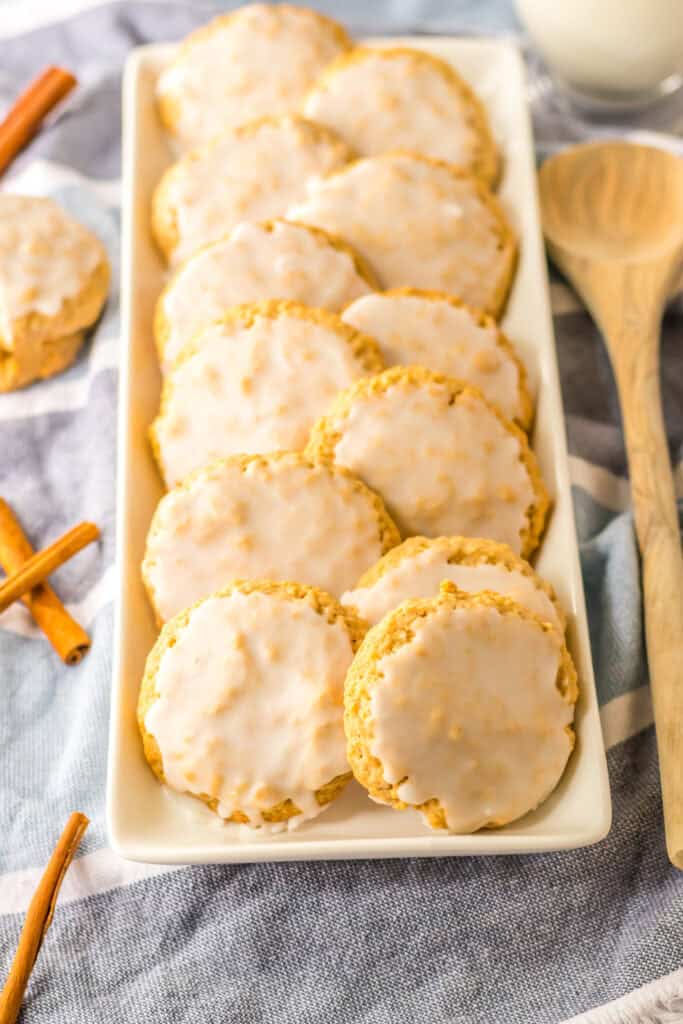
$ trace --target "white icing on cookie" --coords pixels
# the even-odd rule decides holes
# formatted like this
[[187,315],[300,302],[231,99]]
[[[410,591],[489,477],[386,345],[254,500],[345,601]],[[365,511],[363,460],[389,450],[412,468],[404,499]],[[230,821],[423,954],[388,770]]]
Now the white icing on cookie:
[[[331,313],[314,311],[302,306],[286,308],[276,314],[254,313],[248,305],[233,317],[210,325],[198,336],[168,376],[162,400],[162,410],[154,426],[164,478],[171,487],[192,471],[217,458],[235,454],[302,449],[312,426],[338,392],[371,370],[355,352],[349,338],[356,334]],[[382,367],[378,357],[374,369]]]
[[335,311],[370,291],[370,286],[357,270],[350,253],[326,240],[325,236],[302,225],[280,221],[267,225],[241,223],[225,238],[201,250],[180,268],[160,298],[160,307],[170,332],[164,347],[163,368],[168,370],[184,345],[202,327],[220,317],[231,305],[268,299],[288,299]]
[[215,463],[194,477],[186,487],[174,489],[161,499],[150,529],[142,572],[159,616],[163,622],[233,578],[252,578],[300,581],[339,596],[383,554],[382,526],[373,494],[349,474],[323,464],[310,463],[296,453]]
[[282,215],[289,206],[305,196],[307,186],[343,165],[350,157],[346,147],[328,131],[296,117],[288,116],[243,126],[220,135],[205,147],[189,154],[173,167],[162,180],[164,203],[173,212],[178,238],[172,254],[173,263],[186,259],[203,246],[222,237],[241,221],[261,221]]
[[13,326],[15,321],[33,312],[57,317],[64,301],[77,295],[87,284],[89,276],[106,257],[103,246],[95,236],[50,199],[0,193],[0,342],[4,348],[12,348]]
[[195,145],[207,140],[222,130],[265,115],[282,114],[297,109],[307,89],[327,63],[349,45],[341,27],[309,10],[288,5],[249,4],[232,14],[218,18],[188,38],[175,60],[161,75],[157,84],[157,94],[173,108],[173,129],[185,145]]
[[[348,770],[342,722],[343,679],[353,656],[351,641],[343,621],[329,622],[303,599],[287,599],[276,594],[231,592],[228,596],[212,596],[191,611],[188,625],[178,631],[175,644],[163,653],[155,682],[159,697],[147,712],[144,724],[159,745],[167,784],[174,789],[217,799],[217,814],[228,819],[236,810],[247,814],[250,825],[272,832],[290,830],[322,812],[314,792]],[[284,822],[268,823],[260,814],[289,798],[302,813]]]
[[357,48],[329,68],[308,94],[303,106],[305,116],[331,127],[360,155],[373,155],[396,149],[405,149],[454,163],[468,169],[474,169],[481,144],[472,103],[452,68],[419,51],[402,49],[389,50]]
[[342,318],[356,328],[376,338],[380,344],[386,365],[422,365],[434,371],[465,380],[474,385],[510,419],[524,420],[526,411],[521,395],[519,368],[512,355],[500,342],[500,333],[494,321],[464,306],[457,305],[444,296],[377,293],[359,298],[343,312]]
[[370,585],[358,587],[343,594],[341,600],[343,604],[355,607],[362,619],[373,625],[405,600],[436,597],[442,580],[452,580],[460,590],[470,593],[489,589],[510,598],[562,632],[564,628],[554,604],[535,578],[506,565],[486,562],[482,552],[482,561],[477,564],[461,564],[456,561],[449,561],[448,543],[443,544],[438,538],[428,547],[409,557],[404,558]]
[[377,662],[378,674],[370,696],[372,727],[371,754],[381,761],[385,780],[397,786],[397,797],[413,805],[436,799],[444,811],[449,830],[470,833],[490,823],[513,821],[541,803],[557,785],[573,746],[566,729],[573,720],[573,704],[559,692],[556,683],[561,665],[562,645],[558,632],[541,630],[539,622],[500,612],[493,607],[455,608],[445,605],[412,622],[412,639]]
[[356,161],[344,170],[308,187],[308,199],[289,209],[286,218],[320,226],[347,239],[368,260],[384,287],[409,286],[444,290],[475,306],[496,314],[501,303],[501,296],[514,268],[514,245],[493,205],[484,201],[485,187],[472,176],[458,174],[453,168],[408,154],[392,153]]
[[329,416],[328,429],[340,433],[334,452],[335,461],[351,469],[384,498],[390,513],[405,536],[418,534],[426,536],[455,535],[491,538],[508,544],[517,555],[521,549],[520,533],[528,523],[527,512],[536,498],[529,473],[521,457],[521,442],[474,392],[463,391],[451,402],[451,388],[431,380],[419,385],[400,379],[384,392],[356,397],[345,417]]

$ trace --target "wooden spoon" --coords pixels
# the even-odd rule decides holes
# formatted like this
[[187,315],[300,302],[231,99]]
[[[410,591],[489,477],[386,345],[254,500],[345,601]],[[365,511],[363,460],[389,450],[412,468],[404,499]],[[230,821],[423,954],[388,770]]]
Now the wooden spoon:
[[619,392],[629,465],[636,529],[641,552],[647,647],[659,754],[667,848],[671,863],[683,869],[683,563],[673,480],[662,413],[659,377],[659,327],[666,298],[683,260],[683,161],[658,149],[617,142],[576,146],[544,162],[540,172],[540,191],[543,222],[550,256],[582,296],[605,337]]

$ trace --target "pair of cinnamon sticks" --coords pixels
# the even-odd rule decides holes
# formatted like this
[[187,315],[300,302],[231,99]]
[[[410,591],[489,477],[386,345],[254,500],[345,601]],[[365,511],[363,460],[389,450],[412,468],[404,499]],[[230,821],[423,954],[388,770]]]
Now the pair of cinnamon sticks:
[[67,665],[77,665],[90,647],[90,637],[76,620],[71,616],[46,580],[51,573],[85,546],[98,538],[100,534],[96,524],[84,522],[73,528],[41,552],[35,553],[9,505],[0,497],[0,564],[8,575],[0,585],[0,613],[19,599],[23,601],[57,653]]
[[[84,546],[100,536],[95,524],[82,523],[45,550],[36,555],[8,504],[0,498],[0,564],[9,577],[0,587],[0,613],[21,597],[34,618],[64,662],[69,665],[78,664],[90,645],[90,639],[83,629],[69,614],[46,580],[50,573]],[[17,100],[0,125],[0,174],[37,131],[43,119],[78,83],[70,72],[57,67],[48,67]]]

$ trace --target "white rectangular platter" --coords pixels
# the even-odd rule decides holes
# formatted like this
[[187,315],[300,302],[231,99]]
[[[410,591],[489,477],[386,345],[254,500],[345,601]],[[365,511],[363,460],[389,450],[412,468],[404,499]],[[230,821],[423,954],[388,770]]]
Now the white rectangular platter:
[[239,826],[224,825],[197,800],[165,791],[145,763],[135,718],[136,701],[145,661],[157,633],[140,577],[146,532],[162,490],[147,440],[147,429],[159,406],[160,378],[151,330],[154,305],[164,281],[164,269],[150,238],[149,217],[151,193],[172,155],[155,113],[154,86],[159,72],[172,56],[172,46],[141,47],[129,58],[124,83],[124,117],[122,319],[118,452],[118,608],[111,713],[107,809],[110,843],[124,858],[149,862],[172,863],[524,853],[577,847],[600,840],[610,828],[611,804],[592,666],[570,491],[565,432],[537,202],[533,143],[524,92],[524,69],[515,46],[502,41],[420,37],[369,40],[372,45],[404,44],[430,51],[453,63],[485,102],[505,164],[499,194],[520,239],[520,263],[503,326],[523,355],[538,402],[533,442],[553,503],[552,516],[537,562],[538,571],[553,584],[569,616],[568,642],[578,670],[581,694],[577,710],[577,745],[559,787],[537,811],[502,829],[461,836],[430,832],[416,812],[397,812],[372,803],[355,781],[324,814],[291,833],[263,836]]

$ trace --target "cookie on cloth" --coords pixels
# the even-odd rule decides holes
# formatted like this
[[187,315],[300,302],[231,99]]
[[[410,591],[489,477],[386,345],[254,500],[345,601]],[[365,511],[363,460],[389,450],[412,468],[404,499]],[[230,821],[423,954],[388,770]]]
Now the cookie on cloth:
[[508,419],[514,420],[527,431],[532,421],[533,407],[527,385],[525,368],[512,345],[491,317],[462,303],[459,299],[442,292],[405,288],[400,288],[364,296],[349,305],[342,313],[342,319],[377,339],[387,366],[419,364],[440,373],[460,378],[478,387],[489,401],[493,402]]
[[28,345],[20,345],[17,352],[7,351],[0,349],[0,393],[15,390],[36,381],[48,378],[61,372],[73,363],[84,342],[86,335],[86,331],[78,331],[71,335]]
[[110,273],[106,251],[99,239],[51,199],[2,193],[0,197],[0,391],[12,390],[61,371],[73,361],[85,337],[84,329],[92,325],[99,315],[107,295]]
[[303,449],[312,426],[338,392],[361,376],[376,373],[384,367],[375,341],[345,324],[336,314],[287,301],[273,300],[234,307],[219,320],[208,326],[185,347],[164,382],[160,411],[151,429],[152,444],[166,485],[173,486],[194,470],[220,457],[236,454]]
[[515,238],[499,203],[481,180],[453,165],[413,153],[396,151],[358,160],[320,181],[308,183],[308,196],[287,210],[286,218],[318,226],[344,237],[366,258],[384,288],[407,286],[445,291],[497,317],[501,314],[514,276],[517,248]]
[[167,262],[174,264],[186,259],[203,246],[224,237],[241,221],[260,221],[281,216],[290,205],[305,197],[307,184],[346,164],[352,155],[348,147],[328,129],[294,115],[267,117],[241,125],[218,136],[209,143],[185,155],[164,173],[152,197],[152,229],[156,241]]
[[549,500],[533,453],[523,432],[505,418],[472,385],[418,367],[394,367],[376,376],[360,380],[336,397],[328,411],[314,426],[306,452],[312,457],[326,459],[348,467],[383,497],[389,511],[403,535],[486,537],[508,544],[515,553],[527,557],[540,542]]
[[348,471],[340,467],[312,462],[296,451],[252,456],[238,455],[210,464],[161,498],[149,530],[142,569],[144,583],[159,622],[163,622],[233,578],[295,579],[339,596],[384,553],[400,542],[400,536],[381,499]]
[[498,170],[498,157],[484,107],[476,95],[451,64],[430,53],[405,47],[373,48],[360,46],[340,55],[323,72],[306,96],[302,109],[304,115],[335,130],[359,155],[368,156],[399,148],[450,162],[476,174],[489,185],[495,181]]
[[342,711],[344,677],[365,630],[364,624],[323,591],[298,584],[267,581],[236,581],[179,614],[165,626],[147,660],[138,703],[138,720],[147,759],[155,775],[172,789],[197,797],[221,818],[271,832],[291,830],[319,814],[341,791],[351,776],[346,761]]
[[551,585],[539,577],[529,563],[516,556],[507,545],[480,538],[450,537],[427,538],[414,536],[393,548],[362,576],[353,588],[342,595],[341,600],[344,605],[354,607],[363,619],[373,625],[405,600],[436,597],[441,581],[450,580],[463,592],[493,591],[516,602],[564,633],[567,621]]
[[220,316],[232,305],[269,299],[288,299],[337,312],[355,299],[374,290],[376,283],[367,265],[353,249],[344,242],[319,229],[279,220],[258,224],[246,222],[238,224],[228,236],[201,249],[178,269],[160,296],[156,308],[154,326],[156,343],[163,370],[168,370],[185,344],[203,327]]
[[173,61],[160,75],[157,85],[158,108],[163,122],[185,147],[201,144],[223,130],[261,116],[286,113],[298,108],[306,91],[328,63],[353,44],[340,24],[312,10],[287,4],[254,3],[218,17],[186,38]]
[[559,631],[510,599],[487,591],[468,595],[446,580],[435,598],[405,601],[368,631],[345,682],[345,723],[348,756],[354,775],[374,799],[399,809],[417,807],[430,827],[468,834],[484,827],[499,827],[516,820],[541,804],[558,784],[574,745],[573,718],[578,691],[575,668]]

